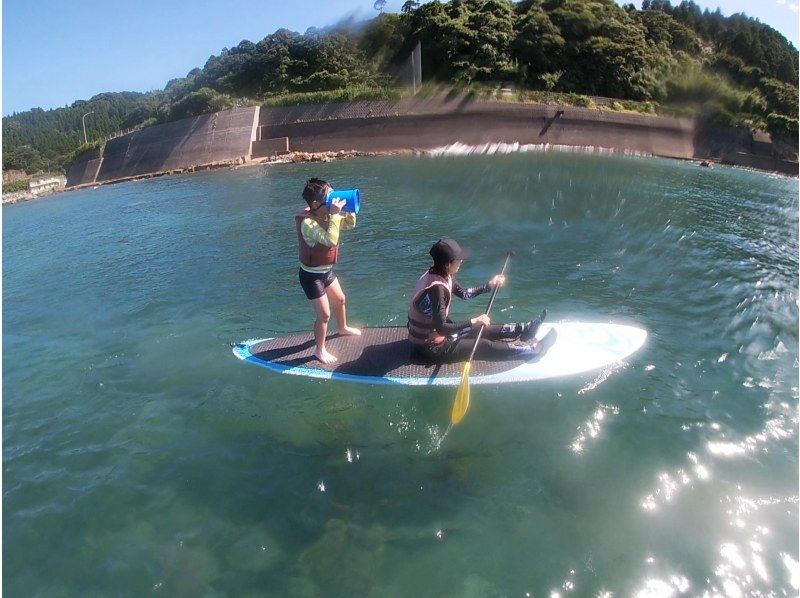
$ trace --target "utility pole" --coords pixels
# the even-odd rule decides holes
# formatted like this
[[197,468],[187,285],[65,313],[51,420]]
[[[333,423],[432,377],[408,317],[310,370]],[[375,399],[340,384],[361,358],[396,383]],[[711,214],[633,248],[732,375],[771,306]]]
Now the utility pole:
[[84,139],[84,144],[87,144],[88,142],[86,134],[85,119],[85,117],[89,115],[90,114],[94,113],[94,111],[91,111],[83,115],[82,120]]
[[422,81],[421,60],[421,42],[418,41],[414,48],[411,55],[412,82],[413,88],[413,93],[416,94],[419,86],[421,88]]

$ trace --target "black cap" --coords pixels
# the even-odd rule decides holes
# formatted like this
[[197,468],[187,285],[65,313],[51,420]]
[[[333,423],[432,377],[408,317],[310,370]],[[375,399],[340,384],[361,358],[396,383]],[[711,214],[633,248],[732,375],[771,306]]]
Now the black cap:
[[466,248],[462,248],[456,241],[450,238],[441,238],[432,246],[429,252],[435,263],[446,263],[455,260],[462,260],[467,258],[470,254],[470,250]]

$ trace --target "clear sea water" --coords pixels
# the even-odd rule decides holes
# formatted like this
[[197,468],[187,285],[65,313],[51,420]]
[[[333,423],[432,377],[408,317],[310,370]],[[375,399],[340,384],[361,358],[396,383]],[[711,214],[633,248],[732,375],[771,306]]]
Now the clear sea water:
[[[397,157],[263,167],[161,178],[78,191],[3,208],[3,588],[9,596],[601,596],[798,595],[798,180],[723,167],[708,169],[676,161],[583,153],[537,152],[487,156]],[[481,283],[499,269],[507,248],[517,251],[494,309],[494,321],[528,319],[546,305],[550,319],[635,323],[650,331],[646,347],[615,368],[537,383],[473,387],[471,411],[458,427],[446,427],[455,389],[365,386],[283,376],[236,361],[229,343],[308,329],[313,315],[298,285],[293,219],[303,182],[312,175],[361,190],[363,208],[356,230],[344,233],[340,274],[353,323],[402,326],[409,289],[428,264],[427,249],[439,236],[452,235],[474,251],[458,277],[464,285]],[[480,312],[484,299],[455,306],[458,317]]]

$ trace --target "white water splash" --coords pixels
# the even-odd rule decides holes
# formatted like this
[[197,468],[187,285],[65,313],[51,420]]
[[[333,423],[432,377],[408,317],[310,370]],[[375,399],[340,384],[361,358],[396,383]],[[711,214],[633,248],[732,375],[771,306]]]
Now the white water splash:
[[780,339],[775,348],[770,350],[759,353],[757,360],[763,360],[770,361],[779,359],[779,355],[789,352],[787,348]]
[[511,143],[498,142],[473,145],[457,142],[445,146],[441,146],[427,151],[426,154],[434,157],[447,156],[480,155],[489,155],[534,152],[561,151],[571,153],[577,152],[590,153],[618,154],[634,156],[652,157],[651,153],[629,150],[619,150],[597,146],[572,146],[553,144],[521,144],[517,142]]
[[603,368],[598,376],[594,380],[578,391],[578,395],[582,395],[595,389],[613,374],[625,368],[626,364],[623,362],[617,362],[619,363],[612,364]]
[[[452,423],[448,425],[443,432],[441,430],[439,426],[435,424],[429,424],[427,429],[428,433],[429,445],[425,453],[427,456],[440,450],[445,440],[453,426]],[[418,443],[416,447],[419,452],[421,447]]]
[[346,450],[345,456],[348,463],[353,463],[354,460],[360,460],[360,451],[354,451],[348,447]]

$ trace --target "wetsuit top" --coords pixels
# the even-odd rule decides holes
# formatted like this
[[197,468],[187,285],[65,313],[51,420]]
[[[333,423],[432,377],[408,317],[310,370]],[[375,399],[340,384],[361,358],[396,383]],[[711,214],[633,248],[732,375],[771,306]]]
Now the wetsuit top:
[[[431,317],[436,331],[445,336],[456,334],[471,326],[470,321],[459,323],[453,323],[447,316],[448,300],[446,290],[439,285],[434,285],[428,289],[420,296],[415,305],[421,312]],[[452,293],[462,299],[469,299],[491,290],[491,287],[487,284],[477,287],[463,288],[453,279],[452,288]]]
[[[327,230],[314,219],[310,217],[304,218],[301,223],[300,232],[306,244],[312,248],[318,244],[324,245],[328,247],[335,247],[339,242],[339,236],[340,230],[346,230],[354,228],[356,224],[356,215],[350,211],[346,213],[332,214],[328,215],[328,223]],[[324,273],[330,271],[334,265],[330,264],[319,266],[310,266],[300,263],[300,267],[304,270],[315,273]]]

